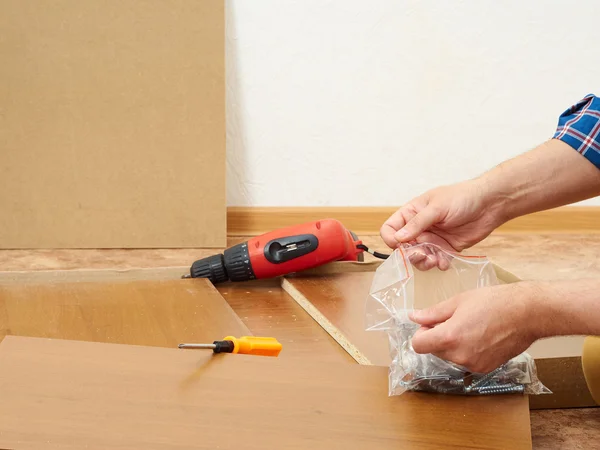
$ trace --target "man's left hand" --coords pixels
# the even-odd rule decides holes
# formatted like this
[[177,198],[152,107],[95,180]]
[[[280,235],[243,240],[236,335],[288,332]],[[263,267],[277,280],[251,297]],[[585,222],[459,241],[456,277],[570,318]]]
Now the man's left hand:
[[535,315],[530,301],[538,294],[535,285],[524,283],[509,284],[476,289],[459,294],[428,309],[413,312],[409,318],[421,326],[412,338],[413,349],[418,353],[429,353],[462,366],[475,373],[488,373],[524,351],[537,339],[535,331]]

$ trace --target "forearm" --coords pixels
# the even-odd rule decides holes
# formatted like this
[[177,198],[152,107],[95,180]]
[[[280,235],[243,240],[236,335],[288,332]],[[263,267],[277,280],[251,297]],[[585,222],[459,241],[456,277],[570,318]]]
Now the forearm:
[[530,291],[527,297],[527,315],[533,337],[537,339],[559,335],[600,335],[600,281],[593,279],[553,282],[546,282],[524,283],[523,288]]
[[499,224],[523,215],[573,203],[600,195],[600,170],[587,159],[567,144],[557,139],[552,139],[532,150],[500,165],[482,176],[477,180],[484,188],[490,203],[497,212]]
[[573,203],[600,195],[600,97],[590,94],[563,112],[559,117],[557,129],[552,139],[532,150],[502,164],[480,177],[476,180],[486,197],[489,208],[499,225],[508,220],[530,213]]

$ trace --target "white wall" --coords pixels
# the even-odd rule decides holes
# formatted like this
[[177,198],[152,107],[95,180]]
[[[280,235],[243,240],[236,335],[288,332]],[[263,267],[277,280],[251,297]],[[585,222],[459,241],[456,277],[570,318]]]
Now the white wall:
[[[232,206],[386,206],[399,204],[432,187],[472,177],[552,136],[561,111],[591,92],[600,95],[600,3],[596,0],[562,1],[542,0],[519,1],[467,0],[461,1],[337,0],[227,0],[227,116],[228,204]],[[598,198],[586,203],[600,205]]]

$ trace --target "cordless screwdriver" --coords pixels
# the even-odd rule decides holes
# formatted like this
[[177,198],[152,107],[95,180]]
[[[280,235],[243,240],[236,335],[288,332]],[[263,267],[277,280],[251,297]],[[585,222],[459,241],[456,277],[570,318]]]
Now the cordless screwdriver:
[[335,261],[364,261],[364,250],[384,260],[388,256],[370,251],[354,233],[348,230],[336,219],[325,219],[276,230],[256,237],[227,249],[221,254],[214,255],[195,261],[191,266],[189,275],[185,275],[184,278],[208,278],[215,284],[231,281],[236,282],[276,277],[312,268]]

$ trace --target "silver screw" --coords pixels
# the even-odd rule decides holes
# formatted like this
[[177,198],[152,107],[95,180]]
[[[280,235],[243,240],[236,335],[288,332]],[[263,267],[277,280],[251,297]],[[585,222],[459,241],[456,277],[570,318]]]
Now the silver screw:
[[501,371],[504,369],[504,365],[503,365],[476,380],[469,386],[465,387],[465,392],[469,392],[482,385],[489,381]]
[[455,392],[456,388],[447,386],[440,385],[433,387],[432,385],[432,390],[435,392],[444,394],[449,393]]
[[448,380],[448,384],[452,386],[464,386],[464,379],[460,378],[462,379],[450,379]]
[[503,385],[492,386],[485,388],[480,388],[476,391],[482,395],[498,394],[515,393],[524,393],[524,385],[507,384]]

